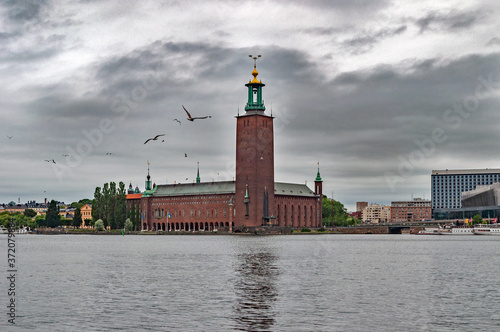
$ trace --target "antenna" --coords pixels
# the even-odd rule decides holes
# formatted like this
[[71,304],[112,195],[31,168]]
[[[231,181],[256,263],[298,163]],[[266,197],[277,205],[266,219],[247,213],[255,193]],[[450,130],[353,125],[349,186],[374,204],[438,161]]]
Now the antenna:
[[238,103],[238,111],[237,115],[239,116],[239,100]]
[[256,68],[256,60],[262,56],[260,55],[254,56],[250,54],[249,57],[253,59],[254,61],[254,68]]
[[272,116],[272,101],[271,103],[271,118]]

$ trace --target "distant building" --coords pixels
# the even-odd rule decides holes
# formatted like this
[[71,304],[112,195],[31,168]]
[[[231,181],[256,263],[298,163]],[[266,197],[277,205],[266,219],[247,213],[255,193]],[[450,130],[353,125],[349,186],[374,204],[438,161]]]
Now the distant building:
[[391,211],[389,206],[387,206],[376,204],[370,204],[364,208],[362,212],[362,218],[364,222],[381,223],[390,221],[390,215]]
[[360,219],[362,219],[362,211],[355,211],[357,212],[353,212],[349,213],[349,216],[353,218]]
[[445,212],[439,209],[456,209],[462,207],[462,193],[475,190],[477,186],[491,185],[492,184],[500,181],[500,169],[469,169],[467,170],[433,170],[431,176],[431,192],[432,208],[434,212]]
[[80,208],[82,217],[82,221],[85,222],[85,220],[92,219],[92,205],[90,204],[85,204]]
[[364,208],[368,206],[368,202],[356,202],[356,212],[360,212],[363,211]]
[[391,222],[413,222],[431,219],[432,215],[431,201],[419,198],[415,198],[410,201],[395,201],[391,202]]

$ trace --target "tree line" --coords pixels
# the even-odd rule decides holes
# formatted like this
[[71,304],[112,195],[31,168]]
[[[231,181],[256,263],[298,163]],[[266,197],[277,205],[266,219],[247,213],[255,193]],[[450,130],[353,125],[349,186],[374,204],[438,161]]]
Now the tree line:
[[105,183],[102,188],[97,186],[94,193],[94,198],[92,202],[92,219],[96,222],[102,220],[104,227],[112,229],[120,229],[124,228],[125,223],[127,216],[127,209],[125,183],[119,181],[118,188],[115,182]]

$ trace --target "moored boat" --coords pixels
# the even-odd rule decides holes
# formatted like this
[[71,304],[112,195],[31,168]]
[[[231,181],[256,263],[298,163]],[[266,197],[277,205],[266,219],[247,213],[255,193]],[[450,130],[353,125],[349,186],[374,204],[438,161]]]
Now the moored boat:
[[481,226],[475,226],[473,230],[473,234],[478,235],[500,235],[500,229],[499,227]]
[[471,235],[475,234],[473,232],[474,229],[471,227],[451,227],[447,228],[443,228],[439,230],[439,234],[442,235]]

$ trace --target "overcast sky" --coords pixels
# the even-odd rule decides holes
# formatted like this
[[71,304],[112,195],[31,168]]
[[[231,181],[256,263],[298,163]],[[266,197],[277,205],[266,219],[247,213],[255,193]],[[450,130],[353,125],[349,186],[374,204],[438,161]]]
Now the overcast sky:
[[[234,174],[236,114],[244,109],[253,63],[248,54],[263,54],[257,64],[268,114],[275,116],[275,181],[313,184],[319,161],[324,193],[342,202],[351,211],[357,201],[385,204],[414,197],[430,198],[430,175],[432,169],[500,168],[500,3],[496,0],[460,1],[391,1],[387,0],[287,1],[59,1],[11,1],[0,3],[0,117],[0,202],[54,199],[68,203],[93,196],[95,187],[111,181],[131,183],[143,190],[149,160],[153,183],[193,182],[199,161],[202,181],[233,180]],[[195,116],[212,115],[211,119],[187,122],[182,104]],[[160,133],[164,141],[143,142]]]

